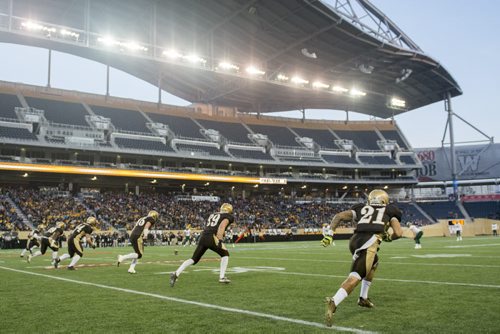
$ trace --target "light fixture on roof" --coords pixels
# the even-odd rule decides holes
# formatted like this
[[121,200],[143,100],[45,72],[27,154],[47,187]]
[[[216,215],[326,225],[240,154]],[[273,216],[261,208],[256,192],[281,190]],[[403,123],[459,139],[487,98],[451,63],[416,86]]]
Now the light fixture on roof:
[[112,46],[117,44],[118,43],[113,37],[109,36],[104,36],[106,37],[98,37],[97,41],[107,46]]
[[330,86],[329,85],[319,81],[315,81],[314,83],[313,81],[312,87],[315,88],[324,89],[328,89]]
[[193,53],[188,55],[187,55],[182,58],[184,59],[191,63],[199,63],[203,64],[206,63],[206,60],[203,58]]
[[218,68],[224,70],[233,70],[238,71],[239,69],[240,68],[236,65],[226,61],[223,61],[218,64]]
[[250,66],[248,66],[245,71],[249,74],[252,75],[264,75],[265,73],[266,72],[252,65]]
[[71,37],[77,39],[79,38],[80,34],[75,32],[64,29],[61,29],[60,32],[61,35],[67,37]]
[[374,66],[370,65],[362,64],[358,66],[358,67],[360,71],[361,72],[365,74],[372,74],[373,70],[374,70]]
[[397,109],[402,109],[406,108],[406,101],[402,99],[396,97],[392,97],[389,102],[389,107]]
[[57,29],[53,27],[47,26],[31,21],[24,21],[26,22],[22,22],[21,25],[22,27],[28,30],[35,31],[41,31],[49,33],[47,34],[53,33],[57,31]]
[[288,81],[289,79],[289,77],[284,74],[281,73],[276,76],[276,80],[281,81]]
[[173,49],[168,49],[170,50],[165,50],[161,53],[168,58],[173,59],[177,59],[181,57],[182,57],[182,53],[181,55],[177,50]]
[[349,93],[350,93],[351,96],[356,97],[365,96],[366,94],[366,92],[364,92],[356,88],[352,88]]
[[309,81],[298,76],[295,76],[291,78],[291,82],[295,84],[297,84],[304,85],[309,83]]
[[332,91],[339,93],[345,93],[349,91],[347,88],[337,85],[335,85],[332,87]]
[[131,41],[132,42],[120,43],[118,44],[132,51],[138,51],[138,50],[146,52],[147,50],[148,52],[148,48],[141,45],[135,42]]
[[317,59],[317,54],[315,52],[311,52],[306,48],[305,48],[301,49],[302,56],[303,55],[308,58],[313,59]]
[[405,68],[401,70],[401,76],[395,79],[396,84],[400,83],[401,82],[406,80],[411,75],[413,71],[412,69]]

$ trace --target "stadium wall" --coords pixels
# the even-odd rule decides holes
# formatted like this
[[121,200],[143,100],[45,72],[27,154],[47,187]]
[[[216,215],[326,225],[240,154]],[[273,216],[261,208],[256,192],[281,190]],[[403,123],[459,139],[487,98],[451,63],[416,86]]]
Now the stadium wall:
[[[492,235],[492,231],[491,226],[494,223],[500,224],[500,220],[496,220],[480,218],[471,223],[464,223],[463,228],[462,235],[466,237]],[[449,224],[448,225],[449,220],[447,219],[445,220],[439,220],[439,222],[435,224],[429,225],[422,227],[423,232],[425,237],[444,237],[453,236],[455,235],[450,233]]]

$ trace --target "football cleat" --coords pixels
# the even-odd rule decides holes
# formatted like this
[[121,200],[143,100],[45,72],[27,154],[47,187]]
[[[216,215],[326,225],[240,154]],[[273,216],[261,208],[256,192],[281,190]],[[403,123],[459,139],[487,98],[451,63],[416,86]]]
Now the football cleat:
[[136,274],[136,273],[135,269],[128,269],[128,273],[132,274]]
[[371,308],[373,308],[375,305],[371,302],[369,298],[363,299],[365,298],[359,297],[358,301],[358,305],[362,307]]
[[325,322],[327,327],[332,327],[333,323],[333,317],[336,311],[336,307],[337,308],[333,299],[334,298],[329,297],[326,297],[325,299],[326,307],[325,318]]
[[120,255],[118,255],[117,261],[116,265],[117,263],[117,266],[118,268],[123,260],[122,256]]
[[73,266],[69,266],[68,265],[67,270],[72,270],[73,271],[77,269]]
[[231,283],[231,280],[226,277],[221,278],[219,279],[219,283],[222,283],[227,284]]
[[61,261],[59,257],[58,257],[54,259],[53,264],[54,268],[57,269],[58,269],[58,266],[60,262]]
[[178,277],[174,271],[172,274],[171,272],[170,279],[170,286],[173,287],[174,287],[175,284],[178,278]]

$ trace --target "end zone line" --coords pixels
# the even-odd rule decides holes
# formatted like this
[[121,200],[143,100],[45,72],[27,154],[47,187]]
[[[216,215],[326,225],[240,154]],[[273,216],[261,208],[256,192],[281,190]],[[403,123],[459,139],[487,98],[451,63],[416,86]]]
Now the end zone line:
[[105,285],[101,284],[82,281],[44,274],[37,273],[0,266],[0,269],[30,275],[48,278],[82,285],[86,285],[96,287],[128,293],[156,298],[180,303],[193,305],[208,308],[258,317],[287,322],[308,326],[327,329],[349,332],[359,334],[376,334],[376,332],[361,330],[353,328],[337,326],[327,327],[324,324],[297,319],[290,318],[246,310],[228,307],[193,301],[172,297],[151,293]]

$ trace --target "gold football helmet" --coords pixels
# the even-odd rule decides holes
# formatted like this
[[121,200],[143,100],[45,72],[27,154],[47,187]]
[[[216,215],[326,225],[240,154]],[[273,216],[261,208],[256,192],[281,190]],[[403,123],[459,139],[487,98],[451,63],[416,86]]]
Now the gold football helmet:
[[56,225],[57,227],[63,229],[63,231],[66,227],[66,224],[63,222],[57,222]]
[[232,214],[233,212],[233,206],[231,204],[227,203],[223,203],[220,208],[220,213],[225,213]]
[[389,197],[387,193],[383,190],[379,189],[375,189],[370,192],[368,196],[368,204],[371,205],[385,205],[389,204]]
[[87,218],[86,223],[92,226],[96,226],[98,223],[97,219],[94,217],[92,216]]
[[158,212],[154,210],[150,210],[148,213],[148,217],[150,217],[154,219],[156,221],[157,221],[159,217],[159,213]]

